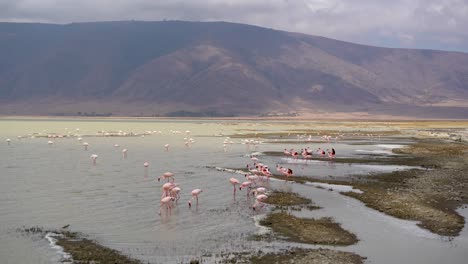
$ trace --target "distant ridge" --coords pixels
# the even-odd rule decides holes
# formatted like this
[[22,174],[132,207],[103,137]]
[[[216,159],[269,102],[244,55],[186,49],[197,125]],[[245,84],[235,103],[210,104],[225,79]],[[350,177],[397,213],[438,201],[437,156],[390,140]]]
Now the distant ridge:
[[387,115],[429,118],[468,118],[468,54],[459,52],[381,48],[351,43],[315,36],[288,32],[241,24],[222,22],[200,22],[166,21],[158,22],[116,21],[79,23],[62,25],[31,23],[0,23],[0,115],[166,116],[271,116],[312,113],[344,113],[361,112],[378,115]]

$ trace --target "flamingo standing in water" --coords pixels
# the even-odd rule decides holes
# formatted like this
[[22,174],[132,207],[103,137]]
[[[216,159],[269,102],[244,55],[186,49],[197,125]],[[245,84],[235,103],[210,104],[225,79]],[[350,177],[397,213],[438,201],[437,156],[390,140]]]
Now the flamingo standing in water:
[[172,204],[175,199],[172,197],[168,196],[163,198],[162,198],[160,202],[160,206],[159,215],[161,215],[161,210],[164,205],[165,207],[167,212],[168,210],[170,215],[171,213]]
[[143,164],[143,165],[145,169],[144,170],[145,172],[144,177],[146,178],[148,175],[148,170],[149,164],[146,160]]
[[163,179],[167,179],[169,182],[169,179],[172,179],[172,182],[174,182],[174,177],[173,179],[174,173],[170,172],[165,172],[163,175],[157,178],[158,182],[159,182],[161,178]]
[[232,185],[233,185],[234,189],[234,195],[236,192],[236,185],[240,184],[239,180],[238,180],[234,178],[230,178],[229,180]]
[[268,197],[268,196],[264,194],[261,194],[256,196],[256,201],[253,206],[252,209],[255,210],[259,206],[261,206],[262,209],[265,205],[264,202]]
[[11,139],[7,138],[6,141],[9,146],[11,143]]
[[189,200],[188,204],[190,209],[192,205],[192,199],[195,198],[196,198],[196,204],[198,207],[198,197],[201,192],[203,192],[203,190],[201,189],[195,189],[191,191],[192,198]]
[[[250,181],[246,181],[244,182],[240,185],[239,190],[242,190],[242,188],[246,188],[251,186],[252,184],[252,182]],[[249,191],[247,191],[247,196],[249,196]]]
[[177,204],[177,202],[180,198],[180,194],[181,188],[179,187],[175,187],[171,189],[170,192],[170,196],[174,198],[176,202]]
[[163,184],[162,188],[163,192],[162,197],[172,196],[171,195],[171,190],[177,186],[173,183],[168,183],[170,182]]
[[265,194],[267,190],[267,189],[263,187],[259,187],[253,190],[252,191],[251,193],[255,196],[257,196],[259,194]]
[[84,142],[83,145],[85,150],[89,150],[88,149],[89,144],[86,142]]
[[336,153],[333,147],[331,150],[331,152],[327,150],[329,158],[332,159],[334,159],[336,155]]
[[257,184],[257,182],[259,179],[260,178],[256,175],[248,175],[246,174],[244,175],[246,179],[254,184]]
[[170,144],[169,146],[169,144],[165,144],[164,147],[165,147],[165,151],[169,151]]
[[98,157],[98,155],[96,154],[92,154],[90,157],[92,161],[92,164],[95,165],[96,165],[96,161]]
[[125,147],[122,151],[123,158],[126,159],[127,157],[127,150]]
[[53,145],[55,143],[53,141],[49,141],[47,142],[49,146]]

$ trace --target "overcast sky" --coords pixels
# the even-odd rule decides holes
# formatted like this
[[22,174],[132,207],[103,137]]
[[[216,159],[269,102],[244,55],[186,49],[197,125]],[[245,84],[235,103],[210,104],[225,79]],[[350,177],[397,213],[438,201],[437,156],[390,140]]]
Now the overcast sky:
[[378,46],[454,50],[468,52],[468,0],[0,0],[0,21],[9,22],[33,22],[64,23],[90,21],[129,20],[154,20],[225,21],[252,24],[272,28],[323,36],[337,39]]

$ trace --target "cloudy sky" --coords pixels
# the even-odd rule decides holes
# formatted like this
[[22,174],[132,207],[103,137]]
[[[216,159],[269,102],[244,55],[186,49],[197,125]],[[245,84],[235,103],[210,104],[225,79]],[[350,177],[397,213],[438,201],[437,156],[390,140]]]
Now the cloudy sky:
[[225,21],[252,24],[272,28],[323,36],[337,39],[378,46],[454,50],[468,52],[468,0],[0,0],[0,21],[9,22],[33,22],[64,23],[90,21],[129,20],[158,20]]

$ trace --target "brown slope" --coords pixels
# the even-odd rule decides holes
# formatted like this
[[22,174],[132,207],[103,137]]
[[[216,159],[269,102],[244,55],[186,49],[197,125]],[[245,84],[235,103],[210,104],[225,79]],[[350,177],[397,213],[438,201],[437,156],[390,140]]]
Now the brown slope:
[[[381,99],[388,102],[425,106],[435,104],[468,106],[468,54],[459,52],[452,52],[429,50],[417,50],[382,48],[356,44],[319,37],[297,34],[293,34],[298,38],[342,60],[358,66],[366,70],[375,76],[375,80],[381,85],[370,85],[372,93],[378,94]],[[372,84],[372,79],[367,81]]]
[[191,105],[191,109],[202,110],[222,108],[230,113],[241,113],[269,111],[289,111],[304,107],[313,109],[331,104],[342,104],[350,106],[357,103],[366,104],[379,102],[378,98],[353,84],[329,74],[325,71],[318,68],[296,63],[297,55],[306,59],[317,57],[319,52],[309,47],[302,49],[292,48],[284,48],[282,53],[274,57],[256,56],[248,62],[239,58],[235,54],[224,49],[207,44],[203,44],[178,51],[162,57],[157,58],[137,69],[129,78],[113,95],[118,98],[123,98],[128,101],[135,100],[149,101],[159,104],[174,102]]
[[[238,114],[256,114],[269,111],[365,111],[389,114],[459,118],[468,117],[468,53],[378,48],[311,36],[231,23],[176,22],[110,22],[47,26],[37,25],[0,23],[0,67],[0,114],[51,114],[60,113],[71,114],[85,110],[103,113],[152,115],[182,110]],[[38,43],[38,50],[34,49],[34,43]]]

